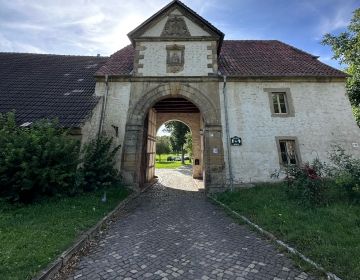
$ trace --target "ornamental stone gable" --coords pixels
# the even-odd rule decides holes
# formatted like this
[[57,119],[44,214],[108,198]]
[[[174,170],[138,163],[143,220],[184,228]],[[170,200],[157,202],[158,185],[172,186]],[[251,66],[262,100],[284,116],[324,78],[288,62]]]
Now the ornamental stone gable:
[[134,46],[136,51],[134,59],[134,68],[133,75],[138,76],[207,76],[216,74],[218,70],[217,59],[217,51],[222,40],[223,34],[191,11],[185,8],[178,2],[174,2],[173,4],[156,14],[133,31],[128,34]]

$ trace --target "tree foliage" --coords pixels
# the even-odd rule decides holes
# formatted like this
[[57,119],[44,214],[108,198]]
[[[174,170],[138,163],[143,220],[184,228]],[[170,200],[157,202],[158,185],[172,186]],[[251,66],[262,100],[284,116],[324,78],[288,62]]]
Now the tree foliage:
[[192,151],[192,134],[189,130],[189,132],[187,132],[185,136],[186,140],[185,147],[184,147],[187,152],[191,158],[193,154]]
[[184,157],[185,151],[184,146],[186,142],[186,135],[190,130],[188,126],[181,122],[177,121],[172,121],[165,124],[166,129],[171,133],[170,139],[170,143],[173,151],[176,152],[181,152],[182,158],[182,162],[184,165]]
[[[360,105],[360,8],[354,11],[353,16],[349,25],[347,31],[343,32],[338,35],[334,35],[328,34],[324,35],[322,44],[331,46],[334,53],[333,58],[339,60],[343,64],[347,65],[346,72],[352,76],[347,79],[347,90],[350,101],[353,107],[357,109]],[[360,114],[359,110],[354,110],[355,117],[359,120]],[[359,126],[360,124],[358,120],[358,122]]]
[[159,156],[161,162],[161,155],[170,153],[170,138],[171,137],[163,135],[165,136],[157,136],[156,145],[156,152]]

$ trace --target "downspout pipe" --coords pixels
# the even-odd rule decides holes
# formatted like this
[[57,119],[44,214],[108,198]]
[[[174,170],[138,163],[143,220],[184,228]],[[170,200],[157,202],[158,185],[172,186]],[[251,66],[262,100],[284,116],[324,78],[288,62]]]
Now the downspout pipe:
[[225,126],[226,134],[227,154],[227,155],[229,174],[228,173],[230,189],[232,192],[233,188],[233,177],[232,168],[231,153],[230,155],[231,150],[230,139],[228,115],[228,110],[227,91],[227,82],[226,75],[223,75],[223,91],[222,89],[224,104]]
[[105,93],[104,93],[102,105],[100,117],[100,122],[99,127],[98,136],[99,138],[103,131],[103,130],[105,115],[107,103],[109,88],[109,80],[108,75],[105,75]]

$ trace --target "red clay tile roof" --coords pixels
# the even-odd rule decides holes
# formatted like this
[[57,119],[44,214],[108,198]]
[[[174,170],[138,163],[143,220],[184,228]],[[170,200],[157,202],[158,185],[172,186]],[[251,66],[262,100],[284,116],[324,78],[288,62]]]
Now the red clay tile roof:
[[224,41],[219,59],[219,70],[223,75],[245,77],[346,77],[346,74],[321,62],[314,56],[277,40],[247,40],[235,41]]
[[120,76],[126,75],[130,75],[133,69],[134,57],[135,51],[132,45],[129,45],[111,55],[107,62],[106,61],[105,65],[100,68],[96,73],[97,76],[112,75],[122,75]]
[[108,58],[101,57],[77,56],[51,55],[35,54],[13,53],[0,53],[0,113],[5,113],[14,110],[16,111],[16,119],[19,124],[30,122],[43,118],[58,118],[61,125],[68,127],[79,127],[83,122],[98,102],[98,97],[94,97],[95,85],[96,81],[93,74],[102,66]]
[[[284,43],[274,40],[224,40],[219,58],[219,70],[224,75],[238,77],[346,77],[346,74],[321,62],[314,56]],[[133,68],[134,48],[130,45],[113,54],[108,61],[96,74],[100,76],[105,75],[130,75]]]

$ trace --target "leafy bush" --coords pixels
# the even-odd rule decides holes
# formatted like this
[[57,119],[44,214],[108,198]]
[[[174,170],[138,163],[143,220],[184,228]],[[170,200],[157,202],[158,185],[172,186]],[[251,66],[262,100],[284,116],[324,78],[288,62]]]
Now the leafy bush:
[[40,121],[27,128],[21,128],[16,125],[14,113],[10,113],[5,116],[0,114],[0,196],[4,197],[11,201],[28,202],[33,201],[36,197],[66,194],[70,195],[76,192],[76,186],[75,181],[77,174],[77,168],[79,156],[79,142],[68,137],[66,131],[58,127],[56,123],[45,120]]
[[321,205],[347,197],[353,202],[360,203],[360,159],[355,158],[351,155],[347,154],[344,149],[339,146],[336,146],[329,154],[330,163],[325,164],[316,159],[311,164],[307,163],[301,166],[290,165],[281,170],[275,171],[272,177],[279,177],[281,173],[285,173],[285,179],[287,182],[286,192],[291,199],[298,199],[303,203],[309,203],[312,205]]
[[360,106],[353,106],[352,109],[352,111],[358,126],[360,126]]
[[72,195],[84,191],[91,191],[114,183],[118,178],[117,172],[114,168],[114,157],[120,146],[112,148],[112,139],[103,136],[86,144],[80,154],[80,143],[68,136],[67,131],[61,128],[55,121],[43,120],[37,122],[26,128],[20,127],[16,124],[14,112],[6,115],[0,115],[0,196],[12,202],[18,202],[29,203],[40,197]]
[[112,138],[104,136],[100,136],[99,138],[89,141],[84,147],[82,152],[83,156],[82,161],[82,165],[80,169],[83,176],[83,189],[86,191],[91,191],[102,187],[107,186],[113,183],[119,179],[118,172],[114,167],[115,163],[115,157],[117,152],[120,148],[120,145],[113,147],[112,142]]
[[285,167],[287,186],[286,192],[290,198],[299,199],[302,203],[307,204],[316,205],[322,205],[327,202],[326,197],[327,188],[326,186],[326,182],[323,176],[324,168],[324,164],[317,159],[315,159],[311,164],[307,163],[301,166],[294,165],[290,165]]
[[344,149],[338,146],[330,153],[329,157],[334,166],[329,167],[329,175],[334,178],[335,182],[341,187],[345,190],[350,200],[360,202],[360,159],[355,159],[352,155],[346,154]]

